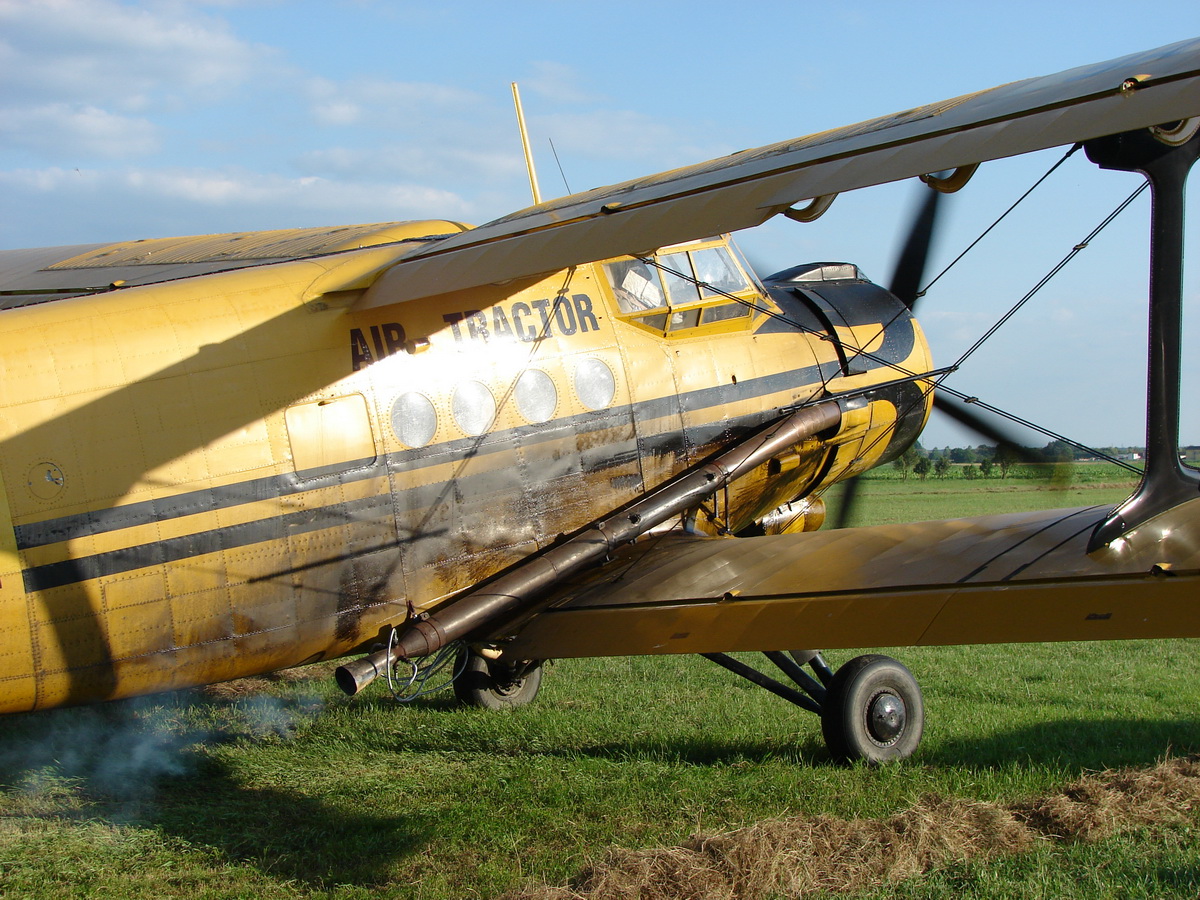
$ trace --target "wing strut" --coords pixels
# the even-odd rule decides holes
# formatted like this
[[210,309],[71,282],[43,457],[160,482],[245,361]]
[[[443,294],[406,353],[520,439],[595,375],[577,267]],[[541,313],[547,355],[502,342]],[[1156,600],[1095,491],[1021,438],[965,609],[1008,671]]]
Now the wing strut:
[[1088,158],[1104,169],[1142,172],[1150,183],[1152,198],[1146,460],[1141,482],[1133,494],[1096,528],[1089,543],[1089,552],[1108,544],[1134,527],[1173,506],[1200,494],[1200,473],[1184,466],[1179,459],[1180,387],[1182,342],[1182,286],[1184,199],[1187,176],[1200,153],[1200,118],[1192,119],[1088,141],[1084,145]]

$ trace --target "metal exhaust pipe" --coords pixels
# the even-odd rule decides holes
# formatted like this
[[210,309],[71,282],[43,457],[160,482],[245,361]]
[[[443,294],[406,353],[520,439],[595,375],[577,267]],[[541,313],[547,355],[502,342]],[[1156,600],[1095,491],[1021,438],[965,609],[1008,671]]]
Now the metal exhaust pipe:
[[339,666],[334,673],[335,680],[340,689],[348,696],[354,696],[364,689],[379,676],[386,673],[386,667],[389,663],[389,650],[386,648],[373,654]]
[[556,583],[604,559],[618,546],[630,541],[699,502],[728,483],[803,440],[839,426],[843,418],[840,402],[831,400],[797,410],[733,446],[714,459],[674,478],[620,511],[585,528],[564,543],[551,547],[503,576],[462,597],[402,630],[392,650],[393,658],[413,658],[432,654],[449,642],[464,637],[491,623],[515,613],[529,614],[538,610],[538,602]]
[[385,671],[392,660],[424,657],[494,621],[516,613],[532,613],[538,609],[538,602],[557,582],[603,559],[621,543],[628,542],[699,502],[729,482],[800,441],[841,424],[842,412],[839,401],[831,400],[797,410],[732,447],[712,461],[676,477],[605,520],[597,521],[560,545],[551,547],[507,574],[404,628],[393,645],[336,669],[336,682],[347,695],[354,696]]

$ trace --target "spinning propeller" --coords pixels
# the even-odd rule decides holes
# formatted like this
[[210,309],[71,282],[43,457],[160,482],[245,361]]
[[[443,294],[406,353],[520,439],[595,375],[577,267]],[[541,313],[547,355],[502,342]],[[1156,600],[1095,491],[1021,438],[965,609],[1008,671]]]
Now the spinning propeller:
[[[889,290],[911,311],[915,312],[934,234],[939,204],[944,191],[934,188],[926,195],[917,212],[889,283]],[[1027,451],[994,423],[943,393],[935,393],[933,402],[936,409],[986,439],[1008,449],[1021,459],[1028,459]],[[843,483],[843,491],[833,528],[846,528],[858,498],[860,478],[856,477]]]

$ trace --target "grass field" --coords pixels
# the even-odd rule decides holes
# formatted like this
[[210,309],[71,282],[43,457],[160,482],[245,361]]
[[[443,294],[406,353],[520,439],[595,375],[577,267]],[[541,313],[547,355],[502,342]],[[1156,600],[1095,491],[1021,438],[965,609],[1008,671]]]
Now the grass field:
[[[786,815],[885,818],[928,796],[1007,802],[1055,791],[1089,770],[1150,766],[1165,756],[1200,752],[1200,697],[1193,642],[1173,640],[1125,643],[898,649],[925,689],[928,719],[924,744],[912,760],[880,769],[830,765],[816,719],[696,657],[564,661],[550,667],[537,703],[505,714],[459,709],[441,694],[401,708],[379,689],[351,702],[339,696],[324,664],[280,677],[97,707],[8,718],[0,734],[0,896],[59,897],[435,898],[490,897],[539,883],[564,884],[611,848],[670,847],[698,831],[716,832]],[[1200,891],[1200,818],[1189,816],[1182,824],[1137,826],[1096,842],[1040,842],[1031,851],[990,860],[956,862],[905,882],[876,886],[854,897],[1196,897]],[[874,479],[863,489],[864,518],[880,521],[1111,502],[1129,490],[1112,471],[1046,483],[1028,479]]]

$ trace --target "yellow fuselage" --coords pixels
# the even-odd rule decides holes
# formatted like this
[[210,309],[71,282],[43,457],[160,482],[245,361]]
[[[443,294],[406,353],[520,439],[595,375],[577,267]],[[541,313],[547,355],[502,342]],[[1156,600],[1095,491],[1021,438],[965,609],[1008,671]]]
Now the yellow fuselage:
[[[394,244],[26,306],[0,313],[0,363],[3,367],[0,472],[0,712],[109,699],[224,680],[363,650],[394,627],[617,508],[795,405],[930,369],[927,345],[909,316],[900,367],[846,367],[846,348],[886,349],[884,322],[837,324],[820,336],[763,313],[732,310],[708,322],[706,309],[731,300],[714,296],[657,320],[623,310],[602,263],[589,264],[545,278],[388,305],[384,273],[404,249]],[[889,429],[905,415],[923,422],[928,407],[919,393],[915,413],[880,395],[844,416],[840,433],[812,440],[736,483],[693,521],[696,528],[738,530],[794,497],[807,496],[900,450]],[[771,312],[780,308],[751,285],[737,296]]]

